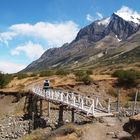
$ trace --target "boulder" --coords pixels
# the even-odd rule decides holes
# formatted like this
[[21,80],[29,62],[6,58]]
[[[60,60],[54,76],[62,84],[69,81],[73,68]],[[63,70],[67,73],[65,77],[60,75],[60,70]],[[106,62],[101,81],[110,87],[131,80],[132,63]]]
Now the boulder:
[[125,123],[123,127],[124,130],[132,135],[134,140],[139,140],[140,138],[140,114],[133,116],[129,118],[129,122]]

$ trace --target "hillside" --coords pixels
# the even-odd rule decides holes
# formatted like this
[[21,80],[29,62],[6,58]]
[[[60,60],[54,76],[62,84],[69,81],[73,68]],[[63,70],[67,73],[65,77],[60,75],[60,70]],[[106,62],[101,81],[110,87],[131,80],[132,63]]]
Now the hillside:
[[[89,25],[81,29],[74,40],[69,44],[67,43],[62,46],[63,47],[49,49],[37,60],[33,62],[25,68],[22,72],[41,71],[45,69],[55,69],[60,68],[75,69],[87,67],[100,67],[103,65],[107,65],[118,64],[122,63],[120,60],[125,57],[127,53],[131,55],[127,55],[127,61],[123,61],[123,63],[128,63],[139,62],[139,59],[140,55],[134,54],[136,51],[136,46],[138,50],[140,42],[140,24],[133,21],[128,21],[124,19],[119,15],[115,13],[113,13],[111,17],[100,20],[95,21]],[[131,54],[134,53],[133,57],[133,61],[131,61],[132,59]]]

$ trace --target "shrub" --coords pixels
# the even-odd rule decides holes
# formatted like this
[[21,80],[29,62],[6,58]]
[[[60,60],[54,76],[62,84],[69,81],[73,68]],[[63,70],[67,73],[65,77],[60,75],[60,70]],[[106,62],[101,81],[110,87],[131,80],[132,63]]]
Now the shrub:
[[0,72],[0,88],[4,88],[13,78],[14,77],[10,74],[4,74]]
[[86,72],[81,70],[77,71],[74,73],[76,77],[81,77],[86,74]]
[[89,75],[84,75],[81,80],[83,81],[85,85],[90,85],[92,81],[92,80]]
[[109,87],[107,94],[112,95],[110,96],[117,97],[118,95],[118,94],[114,88],[112,86],[110,89]]
[[30,77],[34,77],[37,76],[37,73],[32,73],[31,72]]
[[50,76],[54,75],[54,72],[51,70],[48,70],[40,72],[39,76],[40,74],[40,77]]
[[57,70],[55,74],[58,75],[68,75],[70,72],[68,70],[64,70],[61,69]]
[[93,71],[92,70],[88,70],[85,72],[89,75],[92,75],[93,73]]
[[136,86],[137,85],[137,81],[136,80],[140,78],[140,72],[133,70],[116,70],[112,75],[113,77],[117,77],[118,79],[118,85],[121,86]]
[[76,73],[75,71],[76,81],[80,81],[85,82],[83,83],[87,85],[91,84],[92,80],[89,75],[88,75],[86,71],[77,71]]
[[[132,92],[127,95],[130,97],[130,101],[134,101],[135,100],[136,92]],[[140,101],[140,93],[138,93],[137,97],[137,101]]]
[[129,108],[130,106],[129,102],[126,102],[124,105],[125,108]]
[[3,88],[4,86],[5,81],[4,78],[4,74],[0,73],[0,88]]
[[17,73],[17,75],[16,75],[18,79],[19,80],[29,77],[29,75],[25,73]]

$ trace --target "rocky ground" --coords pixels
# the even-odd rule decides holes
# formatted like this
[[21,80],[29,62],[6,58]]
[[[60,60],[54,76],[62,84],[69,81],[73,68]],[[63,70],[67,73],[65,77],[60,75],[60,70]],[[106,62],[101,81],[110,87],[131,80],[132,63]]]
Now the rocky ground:
[[[52,140],[66,140],[64,139],[71,140],[109,140],[116,139],[125,140],[129,140],[129,134],[123,131],[123,125],[128,121],[128,117],[106,117],[98,119],[95,119],[91,121],[83,116],[82,116],[78,114],[75,115],[75,121],[76,125],[74,125],[74,126],[82,131],[82,134],[78,135],[74,133],[66,135],[60,135],[58,131],[56,136],[55,139],[52,135],[54,131],[57,131],[56,129],[58,122],[58,106],[54,106],[52,103],[51,106],[52,107],[50,116],[48,117],[47,107],[46,102],[42,104],[44,104],[43,113],[43,118],[46,123],[46,128],[42,130],[46,131],[45,132],[45,135],[50,135],[52,138]],[[30,121],[23,118],[24,114],[23,110],[25,101],[25,95],[18,100],[17,100],[19,96],[16,95],[19,93],[9,94],[11,93],[5,94],[0,94],[0,140],[14,140],[19,138],[29,133],[29,128]],[[108,90],[108,89],[112,89],[112,85],[113,79],[109,79],[108,81],[99,79],[91,85],[87,85],[77,84],[75,85],[74,79],[68,80],[67,81],[68,77],[58,78],[55,77],[54,79],[50,79],[51,81],[55,86],[54,88],[60,88],[68,90],[73,90],[73,91],[81,94],[84,95],[92,97],[96,94],[100,96],[105,96],[109,97],[111,96],[106,94]],[[65,124],[71,122],[71,111],[64,111],[64,120]],[[42,80],[47,78],[43,78],[38,80],[38,84],[42,82]],[[40,136],[37,140],[43,140]],[[26,80],[22,81],[27,84]],[[96,78],[101,78],[99,77],[93,77]],[[6,89],[3,91],[6,92]],[[12,83],[13,85],[16,83]],[[29,140],[33,140],[35,139],[31,139]]]
[[[99,119],[95,119],[91,121],[80,115],[76,114],[75,123],[77,124],[76,127],[80,128],[83,133],[79,136],[82,138],[79,139],[83,140],[111,140],[116,139],[120,140],[121,139],[130,137],[130,135],[124,131],[123,130],[123,126],[128,120],[128,118],[108,117],[104,117]],[[0,140],[15,140],[29,133],[29,120],[24,120],[22,116],[18,117],[14,116],[5,116],[5,118],[1,119],[0,122]],[[47,126],[46,124],[47,132],[48,134],[53,133],[54,129],[56,132],[56,127],[58,123],[58,110],[52,110],[49,118],[45,112],[44,113],[44,121],[45,119]],[[71,112],[69,111],[65,111],[64,114],[64,120],[65,124],[69,123],[71,120]],[[78,140],[79,138],[78,136],[76,140]],[[41,137],[40,140],[42,140]]]
[[28,133],[29,129],[29,121],[27,120],[28,121],[23,120],[23,118],[22,117],[6,116],[6,117],[0,120],[0,140],[14,140]]

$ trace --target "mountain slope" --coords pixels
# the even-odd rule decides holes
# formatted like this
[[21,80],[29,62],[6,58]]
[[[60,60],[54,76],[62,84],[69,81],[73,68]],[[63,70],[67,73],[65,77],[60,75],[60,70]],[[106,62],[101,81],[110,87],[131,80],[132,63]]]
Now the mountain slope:
[[66,43],[62,47],[58,48],[53,48],[49,49],[37,60],[33,62],[25,68],[22,72],[36,71],[45,70],[43,69],[62,68],[76,68],[81,67],[85,65],[94,65],[98,63],[98,64],[103,62],[106,64],[104,60],[108,61],[109,60],[111,61],[112,57],[116,55],[116,53],[119,57],[124,52],[130,51],[134,49],[139,46],[140,41],[140,35],[139,31],[140,27],[140,24],[134,22],[129,20],[129,21],[125,20],[120,16],[114,13],[113,13],[111,17],[102,19],[103,20],[98,20],[94,22],[80,30],[76,37],[70,44]]

